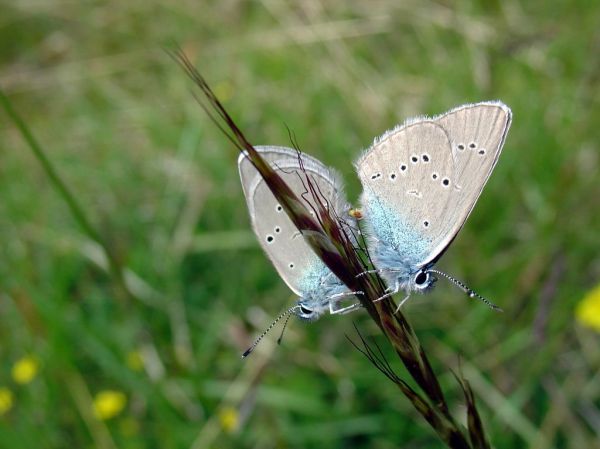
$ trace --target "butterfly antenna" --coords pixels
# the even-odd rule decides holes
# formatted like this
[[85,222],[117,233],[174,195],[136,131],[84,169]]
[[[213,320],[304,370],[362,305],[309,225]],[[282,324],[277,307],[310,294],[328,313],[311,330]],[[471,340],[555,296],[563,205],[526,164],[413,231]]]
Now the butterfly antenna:
[[[284,326],[284,330],[287,323],[293,312],[300,307],[296,305],[285,311],[276,318],[259,337],[258,336],[251,346],[242,354],[242,358],[247,357],[256,347],[260,342],[267,334],[282,318],[287,317]],[[282,333],[283,336],[283,330]]]
[[[285,320],[279,337],[277,340],[277,344],[280,345],[284,335],[284,333],[287,327],[287,325],[290,319],[293,314],[292,313],[288,313],[288,315]],[[293,307],[296,308],[297,306]]]
[[471,289],[463,283],[455,278],[443,272],[436,270],[431,269],[427,271],[444,277],[460,288],[462,290],[471,298],[475,298],[480,300],[493,310],[501,312],[503,311],[502,309]]

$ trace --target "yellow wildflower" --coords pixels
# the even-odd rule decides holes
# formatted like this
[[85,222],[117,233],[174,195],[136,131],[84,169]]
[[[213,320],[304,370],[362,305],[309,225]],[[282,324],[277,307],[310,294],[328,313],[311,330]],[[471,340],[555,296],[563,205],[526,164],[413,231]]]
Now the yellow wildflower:
[[30,356],[25,356],[17,361],[12,368],[12,376],[15,382],[19,384],[27,384],[33,380],[37,373],[39,368],[39,364],[35,358]]
[[119,414],[125,407],[127,400],[125,394],[119,391],[109,390],[103,390],[96,395],[93,402],[94,413],[97,418],[101,420],[107,420]]
[[0,387],[0,416],[1,416],[8,412],[12,408],[13,404],[13,395],[12,391],[5,387]]
[[142,356],[139,351],[131,351],[127,354],[127,358],[126,361],[127,365],[132,371],[136,371],[137,372],[142,370],[143,368],[143,360]]
[[239,424],[239,415],[236,409],[232,407],[223,407],[219,413],[219,421],[223,430],[230,433],[234,432],[238,428]]
[[575,314],[578,321],[584,325],[592,328],[599,332],[600,332],[600,284],[599,284],[585,295],[576,308]]

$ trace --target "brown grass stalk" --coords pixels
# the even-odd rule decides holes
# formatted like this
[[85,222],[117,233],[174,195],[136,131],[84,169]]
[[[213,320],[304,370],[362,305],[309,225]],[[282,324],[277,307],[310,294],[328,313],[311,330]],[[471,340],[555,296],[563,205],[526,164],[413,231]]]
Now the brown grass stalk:
[[[456,423],[450,413],[448,404],[426,354],[415,333],[403,314],[395,309],[394,300],[373,301],[384,294],[384,282],[376,275],[358,276],[367,269],[364,256],[355,246],[339,222],[339,217],[332,216],[324,207],[319,210],[315,220],[310,214],[305,205],[266,162],[262,158],[226,111],[202,76],[180,49],[169,53],[180,64],[202,93],[203,97],[195,97],[213,121],[238,150],[247,152],[248,156],[292,221],[315,252],[339,279],[343,281],[351,291],[362,291],[365,295],[357,296],[366,310],[385,335],[409,373],[422,391],[417,391],[392,372],[390,365],[373,351],[361,337],[363,347],[356,346],[373,364],[398,386],[419,413],[430,425],[449,448],[489,448],[471,389],[466,381],[458,379],[467,401],[467,431]],[[307,188],[313,195],[319,194],[311,190],[310,178],[306,177]]]

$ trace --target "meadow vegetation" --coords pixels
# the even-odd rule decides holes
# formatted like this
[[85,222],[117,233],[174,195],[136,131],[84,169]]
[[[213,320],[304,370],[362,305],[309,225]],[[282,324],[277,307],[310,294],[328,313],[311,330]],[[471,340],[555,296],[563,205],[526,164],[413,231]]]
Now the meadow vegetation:
[[257,245],[251,230],[236,167],[237,151],[205,115],[191,93],[192,83],[163,49],[177,43],[201,71],[252,143],[290,146],[290,129],[302,149],[340,170],[352,202],[361,190],[351,162],[379,135],[410,116],[440,113],[462,103],[501,99],[515,114],[502,156],[471,217],[439,265],[505,310],[499,315],[441,280],[431,294],[412,298],[403,309],[426,350],[458,417],[464,416],[462,393],[451,370],[462,373],[472,386],[487,433],[495,448],[600,448],[600,329],[599,252],[600,194],[600,3],[586,1],[424,2],[263,1],[89,2],[22,0],[3,4],[0,19],[0,88],[23,119],[121,272],[112,271],[104,248],[90,237],[6,111],[0,112],[0,447],[195,448],[341,448],[444,447],[410,404],[345,338],[356,338],[354,324],[391,354],[375,325],[361,312],[306,325],[292,321],[281,346],[275,345],[276,331],[245,361],[239,357],[261,330],[295,300]]

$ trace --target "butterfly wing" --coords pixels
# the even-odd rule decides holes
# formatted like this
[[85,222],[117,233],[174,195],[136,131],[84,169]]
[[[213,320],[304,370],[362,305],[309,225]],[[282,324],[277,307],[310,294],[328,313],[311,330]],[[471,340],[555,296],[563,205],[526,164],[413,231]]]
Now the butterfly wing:
[[357,162],[357,170],[364,188],[362,202],[375,237],[405,256],[407,266],[420,267],[434,263],[448,246],[462,227],[478,198],[498,159],[511,119],[510,108],[499,102],[488,102],[461,106],[443,115],[431,118],[417,118],[383,135]]
[[[314,289],[331,272],[313,251],[295,226],[249,159],[243,153],[238,160],[240,176],[250,215],[252,226],[261,246],[272,262],[281,277],[295,294],[303,297],[308,290]],[[303,198],[309,211],[317,209],[316,200],[307,192],[306,176],[308,176],[326,204],[333,205],[335,212],[341,216],[347,215],[349,207],[344,195],[342,185],[336,172],[328,168],[316,159],[292,149],[281,147],[255,147],[263,157],[299,198]],[[299,164],[302,160],[302,170]]]
[[420,117],[388,132],[374,142],[371,148],[357,161],[356,166],[363,189],[361,201],[372,235],[384,246],[403,255],[405,265],[416,266],[425,263],[436,250],[445,235],[445,217],[454,213],[447,208],[454,188],[453,175],[455,171],[450,140],[447,133],[438,123]]
[[448,134],[452,144],[452,151],[455,162],[455,174],[457,187],[460,188],[460,195],[452,195],[452,207],[460,210],[459,220],[455,222],[448,232],[452,237],[458,233],[473,208],[498,160],[511,122],[512,116],[511,110],[504,104],[500,102],[483,102],[460,106],[436,118],[435,121],[445,129]]

